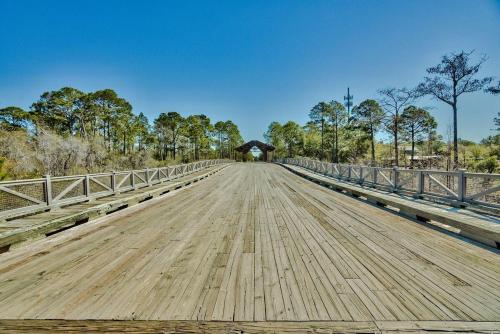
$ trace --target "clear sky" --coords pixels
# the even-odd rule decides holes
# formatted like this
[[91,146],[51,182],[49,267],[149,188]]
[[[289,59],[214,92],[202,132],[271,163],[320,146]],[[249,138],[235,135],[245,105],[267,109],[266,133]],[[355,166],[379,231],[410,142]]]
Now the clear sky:
[[[306,123],[310,108],[319,101],[336,99],[341,101],[349,85],[356,104],[366,98],[375,98],[377,89],[392,86],[414,87],[425,74],[425,68],[439,62],[441,56],[447,52],[475,49],[477,58],[484,52],[489,58],[480,73],[500,78],[500,1],[475,0],[353,1],[272,1],[266,0],[238,1],[44,1],[0,0],[0,107],[15,105],[26,108],[45,91],[70,86],[86,91],[111,88],[131,102],[136,113],[143,112],[152,120],[160,113],[174,110],[184,114],[204,113],[214,121],[230,119],[238,124],[245,139],[260,139],[270,122],[293,120]],[[500,98],[478,92],[463,98],[459,107],[459,136],[477,141],[492,133],[492,119],[500,109]],[[444,134],[451,119],[451,111],[448,105],[425,99],[418,102],[421,106],[430,106],[440,125],[439,130]]]

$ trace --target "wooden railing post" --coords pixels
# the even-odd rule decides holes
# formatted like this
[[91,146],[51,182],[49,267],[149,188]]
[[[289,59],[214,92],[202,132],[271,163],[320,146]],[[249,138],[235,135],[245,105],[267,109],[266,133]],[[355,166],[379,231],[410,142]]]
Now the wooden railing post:
[[374,166],[372,170],[373,172],[373,186],[375,189],[377,182],[377,168],[375,167]]
[[45,195],[45,199],[48,206],[50,206],[52,203],[52,190],[51,177],[48,173],[46,176],[45,174],[45,185],[44,189]]
[[84,187],[85,195],[87,198],[90,197],[91,190],[90,185],[90,178],[88,174],[86,175],[85,176],[84,182]]
[[111,180],[111,186],[113,194],[116,193],[116,172],[114,171],[112,171]]
[[423,171],[418,171],[417,176],[417,194],[419,194],[419,195],[424,193],[424,175]]
[[393,169],[393,192],[397,192],[398,185],[399,181],[399,171],[397,166],[394,166]]
[[463,202],[465,198],[466,194],[466,181],[465,174],[466,170],[464,169],[459,169],[457,172],[457,183],[458,181],[457,194],[458,198],[457,199],[458,201]]
[[149,169],[146,169],[145,172],[146,180],[148,185],[150,185]]
[[134,190],[136,189],[136,183],[134,170],[132,170],[131,173],[131,185]]

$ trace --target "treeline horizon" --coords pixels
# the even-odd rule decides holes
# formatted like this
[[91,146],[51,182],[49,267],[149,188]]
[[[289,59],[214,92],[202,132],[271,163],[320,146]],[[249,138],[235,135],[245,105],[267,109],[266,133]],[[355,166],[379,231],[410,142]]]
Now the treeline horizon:
[[[400,166],[412,168],[436,168],[450,170],[462,168],[491,173],[498,170],[498,157],[500,157],[500,110],[490,124],[495,127],[496,134],[485,138],[478,144],[471,141],[458,139],[459,97],[464,94],[480,91],[496,95],[500,94],[500,82],[496,85],[490,85],[493,81],[493,77],[476,78],[486,56],[481,57],[476,63],[472,59],[473,52],[461,52],[444,55],[438,65],[426,69],[427,74],[414,89],[391,87],[378,90],[378,97],[364,100],[347,112],[346,105],[336,100],[317,102],[309,112],[309,121],[303,126],[291,120],[283,124],[272,122],[264,135],[268,143],[276,147],[275,158],[300,156],[337,163],[357,163],[375,166]],[[437,131],[437,122],[428,109],[419,105],[417,100],[424,96],[429,96],[438,101],[449,105],[454,119],[453,126],[446,141]],[[391,139],[389,143],[375,140],[379,133],[386,133]]]
[[68,175],[73,173],[92,172],[115,169],[133,169],[159,166],[174,162],[188,162],[203,159],[224,158],[235,159],[234,148],[242,144],[243,140],[237,125],[231,120],[212,122],[209,117],[201,113],[184,117],[177,112],[173,111],[160,113],[151,123],[143,113],[134,114],[130,103],[110,88],[87,93],[71,87],[64,87],[54,91],[45,92],[27,110],[14,106],[0,108],[0,179],[39,176],[44,174],[59,175]]

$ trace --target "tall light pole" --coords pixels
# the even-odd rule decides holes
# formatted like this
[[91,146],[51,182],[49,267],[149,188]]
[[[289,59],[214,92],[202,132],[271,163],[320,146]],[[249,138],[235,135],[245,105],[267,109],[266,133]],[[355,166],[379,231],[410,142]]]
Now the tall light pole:
[[350,93],[349,86],[347,89],[347,96],[344,96],[344,100],[345,102],[344,104],[347,108],[348,113],[348,117],[347,119],[349,124],[350,120],[350,108],[352,107],[353,103],[353,97]]

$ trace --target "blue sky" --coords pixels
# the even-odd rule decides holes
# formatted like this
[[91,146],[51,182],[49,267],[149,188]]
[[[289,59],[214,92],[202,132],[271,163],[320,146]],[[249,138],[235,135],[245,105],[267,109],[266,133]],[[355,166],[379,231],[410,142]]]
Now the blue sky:
[[[336,99],[341,101],[349,85],[356,104],[367,98],[377,97],[376,89],[388,87],[414,87],[425,74],[425,68],[438,63],[441,56],[447,52],[475,49],[477,58],[484,52],[489,58],[480,73],[500,78],[500,1],[421,0],[393,1],[84,1],[0,1],[0,107],[16,105],[26,108],[45,91],[70,86],[86,91],[111,88],[131,102],[136,113],[143,112],[152,120],[160,113],[174,110],[183,114],[204,113],[214,121],[231,119],[238,124],[245,139],[260,139],[270,122],[293,120],[305,124],[310,108],[319,101]],[[459,136],[477,141],[492,133],[492,119],[500,108],[500,98],[478,92],[462,98],[459,107]],[[431,107],[440,124],[439,130],[444,135],[451,120],[451,111],[448,105],[422,98],[417,104]]]

